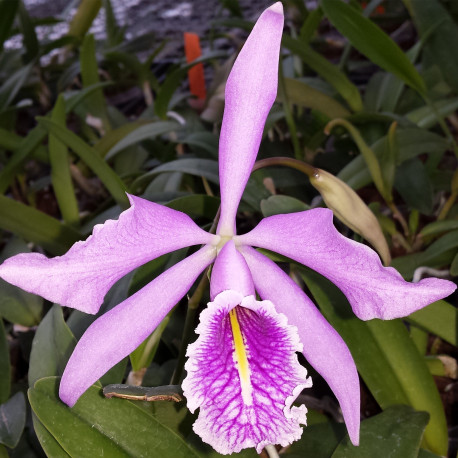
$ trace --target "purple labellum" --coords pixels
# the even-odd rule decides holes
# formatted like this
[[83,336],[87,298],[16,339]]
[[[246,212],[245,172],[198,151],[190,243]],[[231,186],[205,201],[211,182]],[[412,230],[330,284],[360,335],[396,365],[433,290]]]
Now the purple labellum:
[[244,448],[255,447],[259,454],[265,445],[273,443],[285,446],[300,438],[302,431],[300,424],[306,424],[306,409],[304,405],[297,407],[291,405],[301,391],[312,384],[305,368],[300,365],[295,352],[303,350],[295,327],[288,325],[286,317],[276,312],[273,304],[269,301],[257,302],[253,296],[244,297],[236,291],[226,290],[218,295],[201,314],[200,323],[196,331],[199,335],[197,341],[188,347],[186,368],[188,375],[182,385],[190,411],[200,408],[198,420],[194,423],[194,430],[219,453],[226,454],[239,451]]

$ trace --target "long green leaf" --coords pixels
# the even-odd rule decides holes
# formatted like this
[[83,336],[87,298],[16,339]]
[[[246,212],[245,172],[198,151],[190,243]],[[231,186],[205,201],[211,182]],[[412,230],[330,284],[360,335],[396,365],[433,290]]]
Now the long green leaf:
[[164,424],[159,415],[150,414],[144,409],[129,401],[114,398],[110,399],[102,398],[99,387],[93,386],[88,389],[73,408],[69,409],[59,398],[57,393],[59,378],[50,377],[39,380],[29,392],[29,399],[35,415],[68,454],[75,457],[84,458],[104,456],[115,458],[159,456],[163,458],[177,458],[200,457],[199,453],[187,443],[180,434]]
[[5,41],[8,37],[10,33],[19,4],[19,0],[1,0],[0,5],[0,51],[4,50],[3,49],[3,45]]
[[349,347],[359,371],[368,387],[382,408],[397,404],[407,404],[418,410],[428,411],[431,419],[425,431],[424,440],[431,451],[443,455],[447,453],[448,442],[446,421],[440,397],[433,379],[422,357],[411,340],[405,327],[400,320],[385,321],[375,320],[364,322],[357,319],[352,313],[348,303],[342,293],[334,286],[313,271],[302,271],[304,280],[312,293],[325,317],[343,338]]
[[290,103],[320,111],[332,119],[338,118],[350,116],[351,112],[341,105],[338,101],[331,97],[299,80],[285,78],[285,90]]
[[[78,204],[76,198],[69,167],[69,159],[67,147],[58,139],[50,133],[49,138],[49,156],[51,167],[51,179],[53,187],[62,217],[65,222],[71,225],[77,225],[79,222],[79,217]],[[62,95],[60,95],[52,112],[51,119],[59,125],[65,128],[65,103]]]
[[425,330],[434,334],[455,346],[458,346],[458,331],[457,327],[458,323],[458,309],[444,300],[440,300],[410,315],[407,320],[415,324]]
[[3,84],[0,88],[0,112],[4,112],[8,108],[15,97],[20,90],[31,73],[33,66],[33,61],[27,65],[20,68],[10,76]]
[[157,122],[149,123],[145,125],[141,125],[134,130],[128,133],[115,144],[107,153],[105,159],[109,160],[116,156],[119,153],[130,146],[137,144],[146,139],[151,139],[157,136],[173,131],[178,131],[181,127],[178,123],[170,121],[161,121]]
[[37,126],[29,132],[27,136],[22,140],[21,144],[4,168],[0,172],[0,193],[3,194],[7,189],[15,175],[17,170],[25,159],[41,144],[46,137],[46,131],[41,126]]
[[423,40],[425,40],[424,45],[425,52],[427,52],[431,60],[438,65],[444,78],[456,93],[458,90],[458,57],[452,44],[458,42],[458,27],[454,20],[449,14],[444,6],[438,0],[408,0],[407,3],[412,13],[414,21]]
[[75,230],[42,212],[36,209],[4,196],[0,196],[0,228],[11,232],[25,239],[33,242],[43,247],[53,255],[59,255],[64,253],[74,243],[80,239],[80,234]]
[[71,131],[48,119],[44,118],[37,118],[38,122],[71,149],[77,155],[84,161],[99,178],[105,186],[118,204],[125,208],[129,205],[127,197],[125,193],[127,188],[119,177],[100,156],[96,150],[81,139]]
[[24,394],[22,392],[18,392],[6,402],[0,405],[0,444],[4,444],[13,449],[18,443],[25,425],[26,417],[26,407]]
[[384,32],[370,20],[365,17],[352,7],[341,0],[322,0],[321,5],[326,15],[339,32],[347,38],[355,48],[377,65],[401,78],[410,86],[422,95],[425,95],[426,89],[425,83],[414,66],[395,42]]
[[352,109],[357,112],[363,110],[363,105],[359,90],[347,77],[344,73],[322,56],[298,40],[288,36],[284,35],[281,43],[292,52],[297,55],[311,68],[315,71],[338,91]]
[[34,59],[38,57],[39,53],[39,44],[38,40],[33,23],[27,10],[24,4],[21,0],[19,8],[19,22],[21,31],[23,35],[23,42],[26,48],[26,52],[24,58],[27,63]]

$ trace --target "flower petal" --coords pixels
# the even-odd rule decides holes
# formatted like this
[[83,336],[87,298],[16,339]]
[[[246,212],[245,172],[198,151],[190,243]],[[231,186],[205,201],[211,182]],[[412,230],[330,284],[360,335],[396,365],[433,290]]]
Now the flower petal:
[[225,97],[225,107],[219,143],[219,167],[221,194],[221,214],[217,234],[232,235],[235,229],[235,217],[239,203],[257,155],[266,119],[277,94],[278,66],[280,45],[283,28],[283,6],[278,2],[266,10],[259,18],[235,62],[226,84]]
[[206,246],[195,253],[172,267],[136,293],[100,317],[89,327],[80,340],[70,358],[63,375],[60,386],[60,398],[71,407],[75,404],[84,391],[96,381],[108,370],[133,351],[149,336],[170,310],[186,293],[199,275],[213,260],[216,254],[214,247]]
[[250,272],[245,260],[241,254],[236,250],[234,242],[230,240],[223,246],[216,259],[212,269],[210,288],[210,297],[212,301],[221,292],[232,289],[238,291],[245,296],[255,295],[254,287]]
[[293,214],[271,216],[261,221],[259,225],[250,232],[236,239],[236,244],[252,245],[274,251],[301,263],[315,270],[329,279],[341,289],[349,301],[355,314],[362,320],[377,318],[384,319],[392,319],[405,316],[435,301],[448,296],[456,289],[456,285],[450,281],[433,278],[428,278],[416,283],[407,283],[393,267],[383,267],[377,254],[370,248],[345,237],[336,230],[332,222],[333,216],[330,210],[321,208]]
[[[189,409],[193,412],[200,406],[199,416],[194,425],[194,431],[218,452],[224,454],[239,452],[242,448],[256,447],[259,454],[266,444],[278,444],[285,446],[300,438],[303,429],[298,424],[306,424],[306,406],[292,407],[293,402],[303,389],[312,386],[304,367],[299,364],[295,352],[302,350],[296,328],[287,324],[286,317],[275,312],[275,306],[269,301],[258,302],[253,296],[244,297],[237,291],[227,290],[216,297],[201,314],[200,323],[196,331],[200,335],[196,342],[188,347],[186,368],[188,375],[182,385]],[[248,381],[243,382],[242,362],[237,353],[237,345],[242,345],[246,350]],[[235,345],[236,331],[242,334],[243,342]],[[234,314],[240,330],[234,330],[233,318]]]
[[27,291],[40,295],[53,302],[93,314],[97,312],[105,295],[115,282],[129,272],[150,260],[169,252],[191,245],[210,243],[217,237],[202,230],[185,214],[134,196],[129,196],[132,206],[121,214],[118,220],[109,220],[102,225],[95,226],[92,235],[85,241],[76,243],[65,255],[49,259],[38,253],[20,254],[6,260],[0,267],[0,277],[9,282]]
[[300,339],[304,347],[303,353],[307,360],[324,378],[336,396],[340,404],[351,440],[354,445],[358,445],[359,439],[360,413],[360,393],[358,373],[349,349],[341,337],[326,320],[312,302],[294,282],[276,264],[260,253],[250,247],[243,247],[241,250],[249,266],[256,289],[262,299],[269,299],[274,303],[277,311],[286,315],[290,324],[297,327]]

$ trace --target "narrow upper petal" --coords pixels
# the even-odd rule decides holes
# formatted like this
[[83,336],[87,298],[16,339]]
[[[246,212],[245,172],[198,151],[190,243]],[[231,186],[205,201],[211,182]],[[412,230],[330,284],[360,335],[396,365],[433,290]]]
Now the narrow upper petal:
[[170,310],[187,292],[201,272],[211,263],[215,256],[215,249],[209,246],[205,246],[195,253],[172,267],[136,293],[97,319],[87,330],[78,343],[68,362],[61,381],[59,394],[61,399],[70,406],[73,406],[86,389],[99,379],[104,373],[133,351],[149,336]]
[[106,293],[116,281],[137,267],[163,254],[191,245],[211,243],[217,237],[202,230],[185,214],[134,196],[128,196],[132,206],[121,214],[118,220],[109,220],[102,225],[95,226],[92,235],[85,241],[76,243],[65,255],[50,259],[38,253],[20,254],[6,260],[0,267],[0,277],[9,282],[25,290],[42,296],[52,302],[75,308],[87,313],[97,313]]
[[392,319],[405,316],[435,301],[448,296],[456,289],[456,285],[450,281],[428,277],[417,283],[407,283],[393,267],[383,267],[376,252],[367,246],[346,238],[337,231],[332,222],[333,216],[330,210],[320,208],[293,214],[271,216],[261,221],[259,225],[250,232],[237,238],[236,243],[251,245],[274,251],[301,263],[315,270],[329,279],[341,289],[349,301],[355,314],[364,321],[373,318]]
[[300,339],[303,345],[303,353],[307,360],[324,378],[338,399],[342,410],[351,441],[354,445],[358,445],[359,439],[360,413],[360,395],[359,380],[356,367],[348,347],[340,336],[326,320],[312,302],[303,292],[276,264],[260,253],[250,247],[243,247],[241,251],[245,258],[250,269],[256,289],[262,299],[268,299],[274,303],[277,311],[287,316],[288,323],[297,327]]
[[278,444],[285,446],[300,438],[302,431],[300,424],[306,424],[306,406],[292,407],[293,402],[303,389],[312,386],[304,367],[298,363],[296,352],[302,349],[296,328],[287,324],[286,316],[276,313],[273,303],[267,301],[259,302],[252,296],[245,297],[237,291],[227,290],[217,296],[201,314],[200,323],[196,331],[199,335],[198,340],[187,348],[188,361],[185,367],[188,374],[182,385],[189,409],[193,411],[200,407],[199,417],[194,425],[194,430],[219,453],[226,454],[237,452],[244,448],[256,447],[259,454],[266,444]]
[[266,119],[277,94],[278,66],[280,45],[283,28],[283,6],[278,2],[266,10],[259,18],[235,62],[226,84],[225,97],[225,107],[219,143],[219,167],[221,194],[221,214],[217,234],[232,235],[235,230],[235,217],[239,203],[257,155]]
[[221,292],[232,289],[240,292],[245,296],[255,295],[254,287],[250,272],[245,260],[235,247],[234,241],[230,240],[223,246],[216,259],[212,269],[210,288],[210,297],[212,301]]

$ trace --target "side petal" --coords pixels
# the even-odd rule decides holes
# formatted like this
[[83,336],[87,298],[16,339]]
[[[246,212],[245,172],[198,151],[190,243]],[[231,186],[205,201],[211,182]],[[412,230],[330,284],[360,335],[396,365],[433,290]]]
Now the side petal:
[[231,240],[226,243],[218,254],[212,269],[210,287],[210,298],[212,300],[220,293],[226,290],[235,290],[246,296],[255,295],[254,287],[250,272],[245,260],[235,247],[235,243]]
[[9,282],[29,292],[40,295],[53,302],[93,314],[97,312],[105,295],[115,282],[137,267],[163,254],[191,245],[211,243],[217,237],[202,230],[185,214],[134,196],[128,196],[132,206],[121,214],[118,220],[109,220],[102,225],[95,226],[92,235],[85,241],[77,242],[65,255],[49,259],[38,253],[20,254],[6,260],[0,267],[0,277]]
[[274,251],[312,268],[335,283],[347,297],[356,315],[363,320],[378,318],[387,320],[405,316],[451,294],[457,288],[454,283],[446,280],[431,278],[424,279],[417,283],[407,283],[394,268],[383,266],[376,252],[367,246],[356,242],[345,237],[337,231],[332,222],[333,216],[331,210],[319,208],[298,213],[272,216],[264,219],[250,232],[236,239],[236,244],[245,244],[259,247]]
[[270,300],[274,303],[277,311],[287,316],[289,323],[297,327],[300,339],[303,345],[303,353],[308,362],[322,375],[338,399],[352,443],[357,446],[359,442],[360,412],[360,391],[358,373],[349,349],[341,337],[326,320],[312,302],[303,292],[276,264],[260,253],[250,247],[243,247],[242,252],[251,271],[255,287],[261,298]]
[[[285,446],[300,438],[302,431],[300,424],[306,424],[306,406],[292,407],[293,402],[303,389],[312,386],[304,367],[298,363],[296,352],[302,349],[296,328],[287,324],[286,316],[276,313],[273,303],[267,301],[259,302],[252,296],[245,297],[237,291],[226,290],[215,298],[201,314],[200,323],[196,331],[199,335],[198,340],[187,348],[188,360],[185,367],[188,374],[182,385],[189,409],[193,411],[200,407],[199,415],[194,425],[194,431],[220,453],[227,454],[253,447],[260,453],[266,444],[278,444]],[[239,354],[240,345],[245,353],[243,362]],[[241,336],[237,343],[237,332]]]
[[225,235],[233,235],[235,228],[235,217],[239,203],[257,155],[266,119],[277,94],[278,66],[280,45],[283,28],[283,10],[282,3],[278,2],[265,11],[259,18],[235,62],[226,84],[225,95],[225,106],[219,145],[219,169],[221,193],[221,213],[217,233]]
[[136,293],[103,315],[91,324],[78,343],[68,362],[61,380],[59,395],[61,399],[71,407],[75,404],[84,391],[96,381],[108,370],[137,348],[154,330],[170,310],[186,293],[199,275],[213,260],[216,253],[213,247],[205,246],[195,253],[172,267]]

